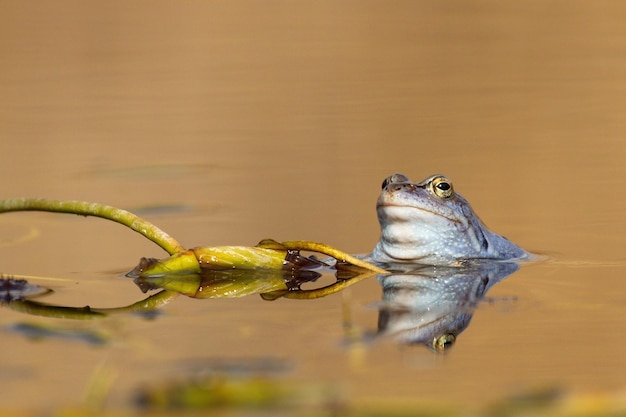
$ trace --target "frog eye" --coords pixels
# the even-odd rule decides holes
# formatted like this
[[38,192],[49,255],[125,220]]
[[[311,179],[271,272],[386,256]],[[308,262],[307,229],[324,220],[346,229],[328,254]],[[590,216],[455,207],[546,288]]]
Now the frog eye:
[[405,182],[409,182],[409,178],[402,174],[400,174],[396,173],[388,177],[383,181],[382,185],[382,189],[385,189],[389,184],[396,183]]
[[456,339],[455,335],[451,333],[445,333],[434,338],[431,344],[432,348],[437,351],[442,352],[450,348],[454,343]]
[[452,183],[448,178],[441,176],[436,178],[432,180],[431,185],[432,190],[434,194],[440,198],[445,199],[449,198],[454,194]]

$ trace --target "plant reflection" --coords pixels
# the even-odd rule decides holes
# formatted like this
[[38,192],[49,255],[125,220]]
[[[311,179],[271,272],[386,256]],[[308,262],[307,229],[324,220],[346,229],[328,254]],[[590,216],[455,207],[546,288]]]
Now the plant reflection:
[[134,280],[137,286],[144,292],[155,289],[166,289],[189,297],[202,299],[215,298],[234,298],[257,294],[274,293],[281,293],[299,289],[302,283],[315,281],[322,275],[318,272],[306,270],[297,271],[285,270],[234,270],[210,270],[194,274],[170,274],[157,276],[139,277]]
[[[53,290],[29,284],[26,280],[0,277],[0,306],[6,307],[12,310],[35,316],[49,317],[65,319],[86,320],[106,317],[110,314],[121,313],[133,313],[142,314],[151,318],[159,308],[179,295],[175,292],[163,290],[144,299],[126,306],[110,308],[93,308],[89,306],[77,307],[58,305],[37,301],[32,299],[43,295],[50,294]],[[29,292],[23,293],[21,288],[28,288]]]
[[0,303],[8,303],[14,301],[19,301],[28,298],[42,295],[52,292],[48,288],[30,284],[26,279],[17,279],[13,277],[0,277]]
[[[458,335],[468,326],[475,308],[492,286],[518,269],[520,265],[510,262],[477,262],[461,267],[443,267],[415,266],[412,270],[405,265],[397,269],[392,265],[386,265],[392,273],[380,274],[343,263],[337,263],[333,268],[322,262],[314,262],[297,269],[245,270],[240,269],[204,271],[200,273],[177,273],[135,278],[134,282],[144,293],[156,289],[161,291],[131,305],[114,308],[68,307],[44,303],[30,299],[29,294],[39,295],[50,291],[28,284],[23,280],[0,279],[0,297],[3,305],[17,311],[33,315],[72,319],[94,319],[117,313],[139,313],[149,316],[154,315],[160,307],[179,295],[202,299],[215,298],[233,298],[257,294],[267,301],[280,298],[303,299],[315,299],[339,292],[361,281],[376,276],[382,288],[382,301],[379,305],[378,337],[390,337],[404,344],[423,344],[436,351],[444,351],[453,345]],[[334,278],[331,284],[320,286],[317,282],[320,277],[329,275]]]

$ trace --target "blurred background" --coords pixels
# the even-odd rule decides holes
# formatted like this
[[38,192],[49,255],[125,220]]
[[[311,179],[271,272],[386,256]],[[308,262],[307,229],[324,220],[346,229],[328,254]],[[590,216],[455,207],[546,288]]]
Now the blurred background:
[[[92,2],[66,0],[53,2],[0,1],[0,171],[2,198],[21,196],[97,201],[131,210],[147,217],[186,245],[253,245],[262,238],[319,240],[353,253],[368,253],[379,238],[374,206],[383,178],[398,171],[417,181],[437,172],[447,175],[489,226],[531,251],[549,255],[555,262],[524,270],[501,292],[524,300],[518,323],[540,323],[552,313],[531,307],[560,305],[562,317],[550,326],[512,333],[515,341],[498,352],[511,373],[522,372],[542,357],[553,365],[527,377],[528,385],[561,373],[565,381],[580,391],[621,388],[626,368],[623,347],[624,303],[623,267],[625,242],[626,126],[626,3],[615,1],[278,1]],[[68,277],[84,284],[57,290],[54,300],[74,305],[130,303],[140,295],[127,281],[110,279],[133,267],[141,256],[163,256],[158,248],[118,226],[94,219],[27,213],[0,216],[1,272]],[[594,339],[594,327],[600,336],[613,327],[612,340],[602,360],[588,343],[561,363],[539,348],[518,366],[510,357],[525,357],[518,342],[555,337],[575,344]],[[425,376],[405,373],[401,361],[385,370],[372,370],[365,379],[346,377],[356,396],[368,394],[367,381],[385,379],[405,388],[398,396],[413,396],[408,387]],[[14,390],[49,385],[48,376],[60,369],[33,365],[25,354],[15,366],[38,370],[26,378],[20,371],[0,381]],[[446,369],[468,377],[478,370],[457,367],[475,354],[488,356],[479,336],[494,333],[486,327]],[[69,387],[81,385],[93,369],[91,350],[74,379],[41,404],[76,400]],[[450,388],[454,398],[487,400],[488,391],[463,392],[476,381],[465,380]],[[40,348],[4,337],[4,352],[36,354]],[[319,380],[333,374],[310,372],[317,360],[305,356],[301,378]],[[209,306],[180,302],[175,309],[184,318]],[[265,305],[257,300],[238,303],[239,314],[263,311]],[[364,286],[361,307],[379,296],[374,282]],[[486,373],[486,385],[499,384],[503,366]],[[274,306],[267,319],[279,323],[284,312]],[[515,319],[498,316],[503,335]],[[587,327],[574,319],[582,304]],[[238,343],[236,338],[215,350],[222,353]],[[440,375],[439,364],[429,364],[431,375]],[[513,389],[520,382],[511,377],[505,387]],[[303,342],[296,338],[284,344],[296,346]],[[585,305],[591,293],[598,297]]]
[[625,29],[626,8],[619,3],[553,2],[401,2],[391,5],[384,2],[245,2],[231,1],[170,3],[116,2],[44,2],[32,4],[2,2],[1,125],[3,194],[94,200],[128,207],[149,202],[208,206],[232,226],[224,229],[205,217],[195,229],[172,233],[194,243],[242,242],[269,234],[281,238],[290,235],[323,239],[336,232],[337,244],[355,251],[367,251],[378,235],[372,208],[382,179],[397,170],[417,180],[439,171],[451,177],[481,211],[492,210],[486,220],[526,222],[512,231],[528,246],[548,250],[548,245],[527,238],[523,230],[533,226],[527,216],[539,215],[561,220],[563,211],[552,212],[552,201],[566,199],[574,206],[591,199],[604,198],[624,173]]

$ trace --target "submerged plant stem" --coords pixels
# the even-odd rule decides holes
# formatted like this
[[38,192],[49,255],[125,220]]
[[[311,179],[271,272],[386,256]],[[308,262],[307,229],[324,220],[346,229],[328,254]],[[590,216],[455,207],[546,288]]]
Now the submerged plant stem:
[[168,234],[149,222],[127,211],[118,208],[97,203],[78,201],[65,201],[29,198],[14,198],[0,201],[0,213],[15,211],[39,211],[56,212],[88,216],[93,216],[102,218],[119,223],[128,227],[144,236],[158,245],[171,255],[185,251],[184,247]]

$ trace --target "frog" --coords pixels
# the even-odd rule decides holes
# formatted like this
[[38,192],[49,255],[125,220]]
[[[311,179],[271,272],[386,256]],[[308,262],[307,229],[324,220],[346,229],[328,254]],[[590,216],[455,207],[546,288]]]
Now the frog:
[[474,211],[466,199],[454,189],[452,181],[446,176],[439,174],[430,176],[420,182],[412,182],[405,174],[396,173],[386,178],[382,184],[382,190],[376,205],[381,231],[380,239],[368,257],[373,262],[383,264],[410,263],[432,265],[461,265],[478,260],[527,260],[531,254],[506,238],[488,229]]

